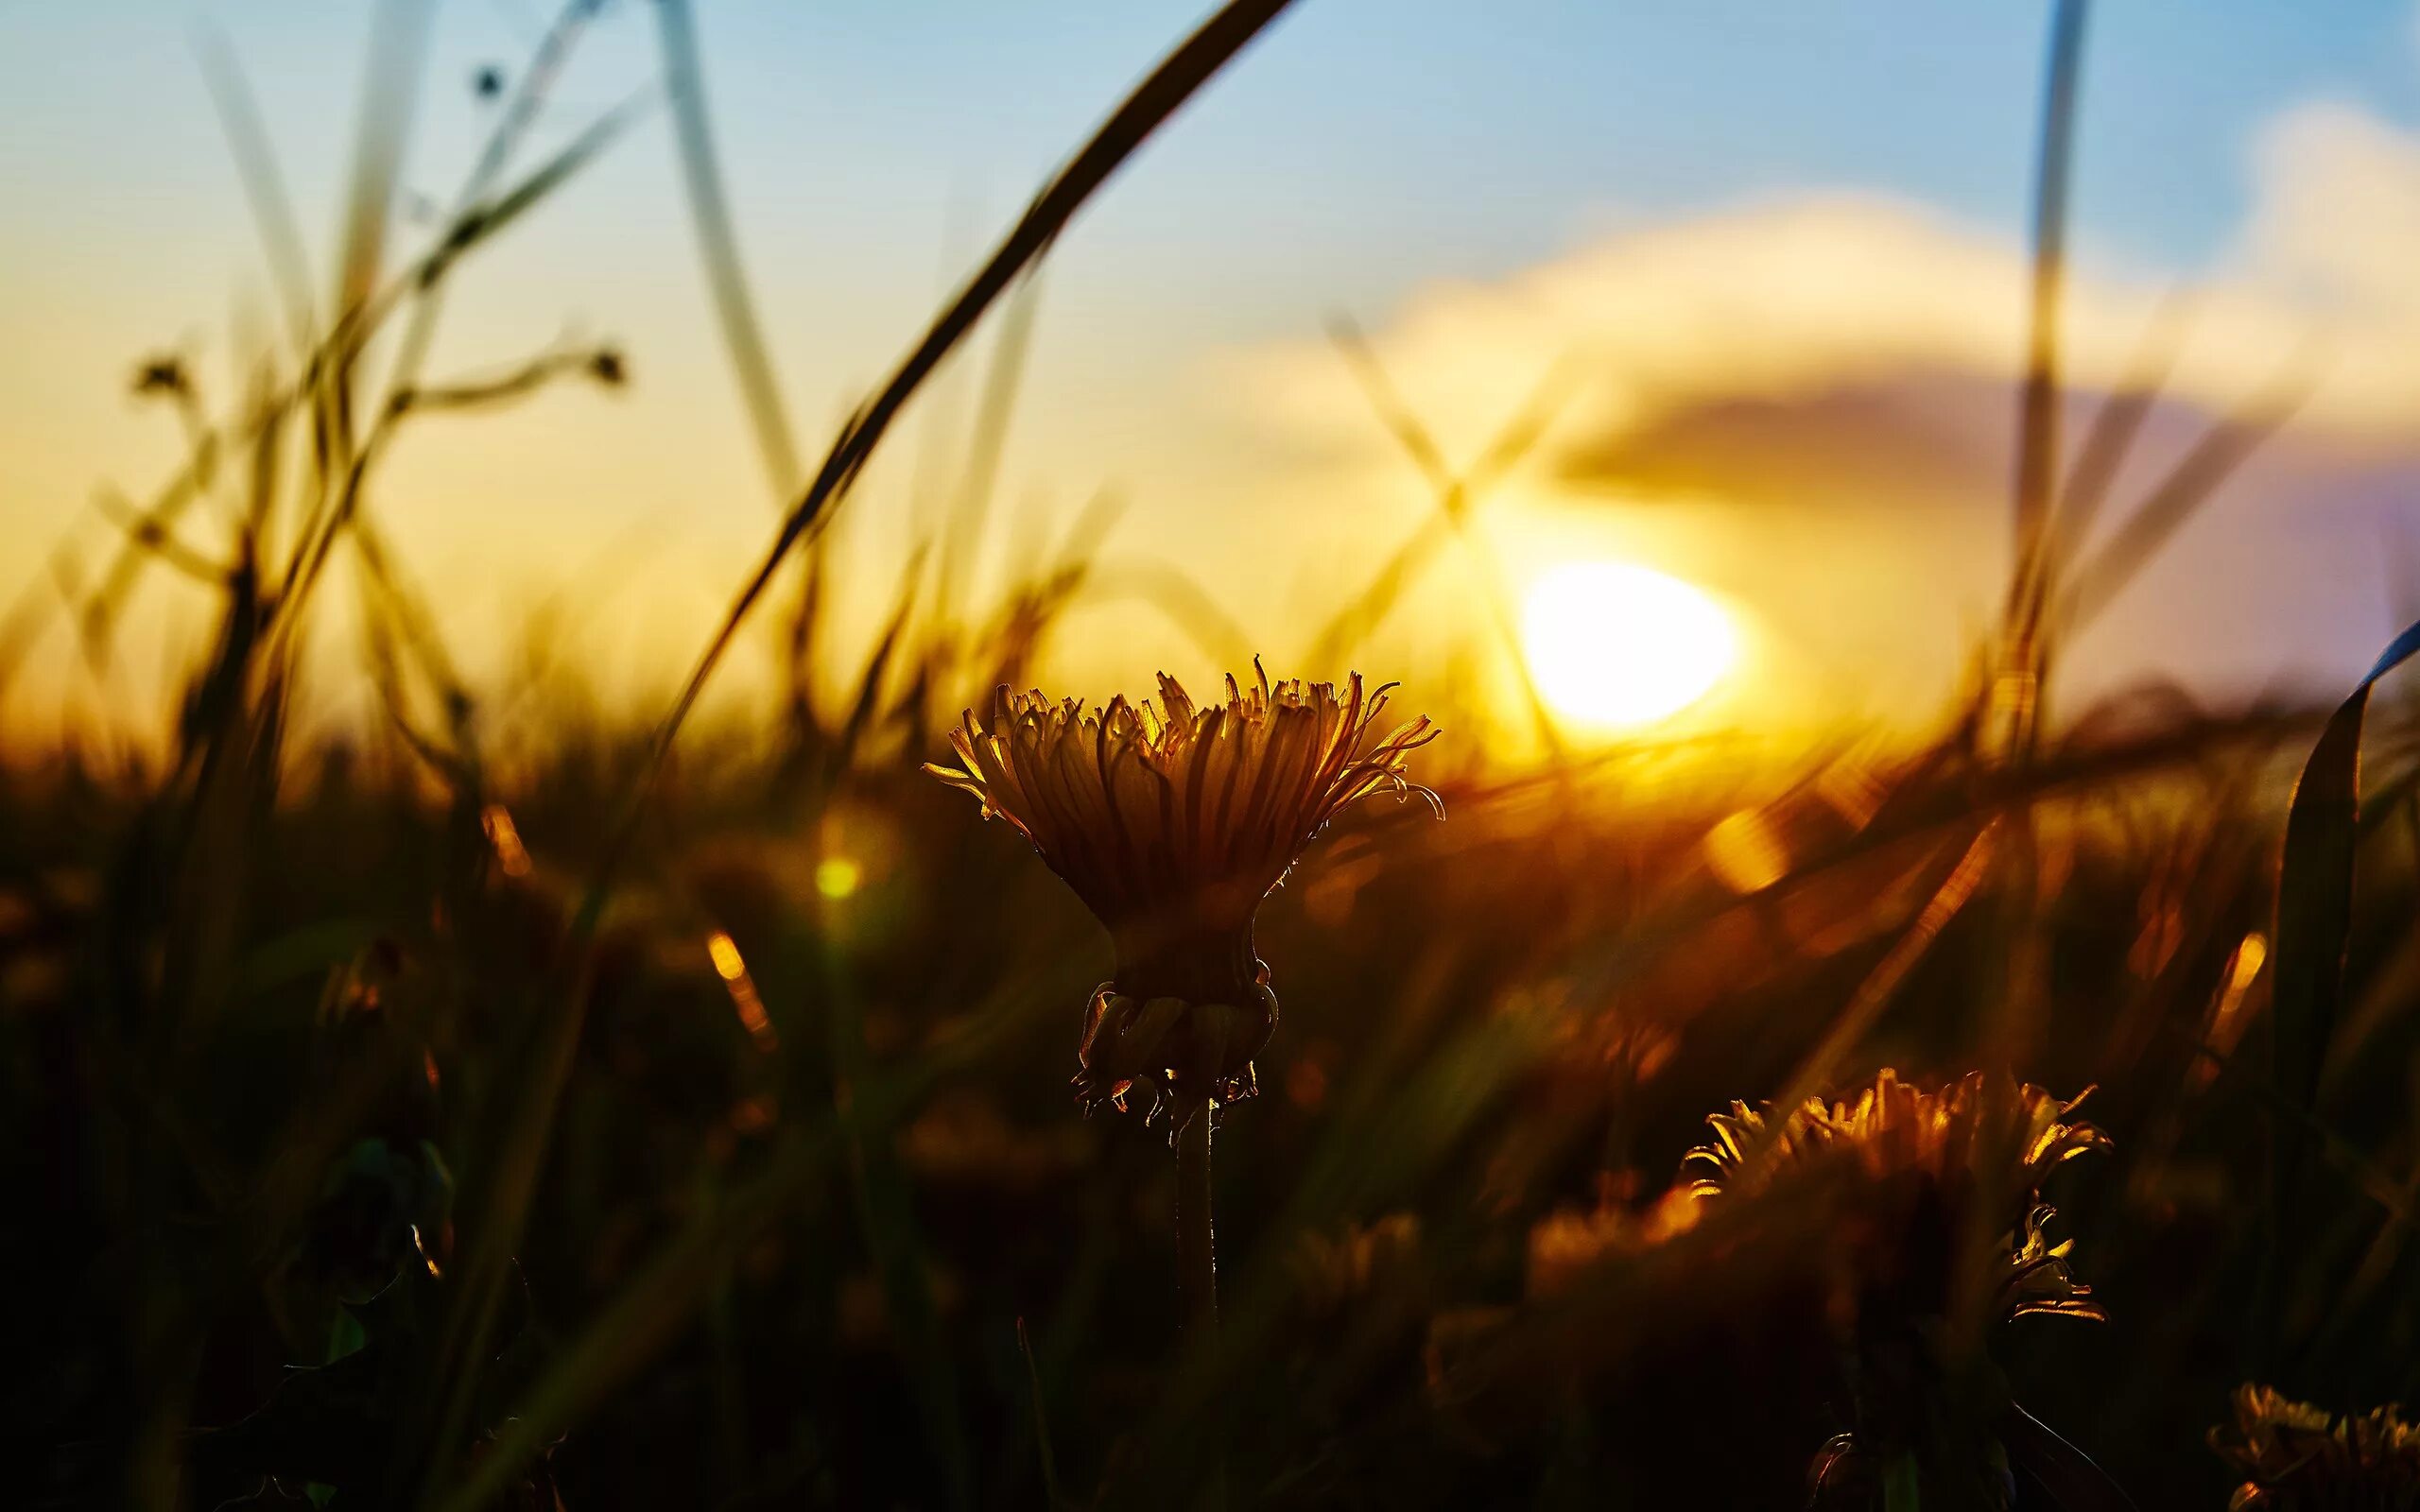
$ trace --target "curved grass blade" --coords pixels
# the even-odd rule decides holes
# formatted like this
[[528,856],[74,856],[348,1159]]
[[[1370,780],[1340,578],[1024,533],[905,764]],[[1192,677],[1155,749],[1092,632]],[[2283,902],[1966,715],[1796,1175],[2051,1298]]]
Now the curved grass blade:
[[824,519],[831,505],[847,491],[907,401],[1016,278],[1047,250],[1077,212],[1123,163],[1202,85],[1285,9],[1291,0],[1231,0],[1162,61],[1125,99],[1065,167],[1047,183],[985,265],[940,316],[874,398],[851,420],[699,660],[657,735],[652,769],[656,769],[739,629],[791,549]]
[[2352,916],[2360,806],[2360,745],[2374,683],[2420,651],[2420,622],[2404,629],[2331,714],[2300,775],[2289,808],[2278,887],[2271,1030],[2274,1083],[2294,1117],[2272,1121],[2267,1244],[2255,1314],[2260,1365],[2272,1364],[2276,1349],[2287,1218],[2308,1142],[2305,1120],[2312,1114],[2326,1049],[2342,1006],[2345,958]]
[[[490,1264],[483,1277],[475,1259],[462,1267],[464,1290],[474,1294],[449,1352],[456,1359],[474,1356],[493,1310],[475,1293],[493,1293],[495,1262],[515,1248],[583,1025],[589,960],[585,947],[600,920],[618,866],[634,838],[657,773],[699,696],[786,556],[847,490],[907,401],[1018,275],[1046,251],[1076,213],[1148,137],[1288,7],[1290,0],[1232,0],[1179,45],[1132,91],[1064,168],[1046,185],[985,266],[937,318],[873,401],[852,418],[708,644],[656,734],[649,760],[570,925],[563,991],[540,1037],[537,1070],[497,1159],[501,1174],[483,1244]],[[469,1486],[451,1504],[472,1507],[499,1486],[510,1457],[502,1444],[484,1457]],[[531,1441],[520,1438],[514,1448],[525,1454]]]
[[2113,1478],[2080,1449],[2014,1401],[1999,1425],[1999,1434],[2012,1460],[2042,1489],[2051,1505],[2066,1512],[2135,1512],[2135,1505]]

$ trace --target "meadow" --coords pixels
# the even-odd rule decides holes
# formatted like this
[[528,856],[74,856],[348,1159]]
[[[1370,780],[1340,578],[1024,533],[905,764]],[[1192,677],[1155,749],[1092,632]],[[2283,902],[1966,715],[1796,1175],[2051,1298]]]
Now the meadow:
[[[128,506],[113,565],[74,595],[32,594],[0,631],[9,664],[49,634],[99,648],[129,602],[192,578],[214,608],[159,747],[10,749],[0,792],[0,1143],[13,1197],[2,1400],[13,1505],[415,1507],[2408,1507],[2420,1504],[2420,1439],[2377,1408],[2419,1394],[2420,722],[2391,682],[2221,708],[2148,693],[2073,710],[2054,700],[2068,584],[2137,567],[2224,477],[2204,459],[2144,501],[2100,500],[2135,396],[2115,395],[2066,460],[2054,422],[2066,139],[2082,5],[2060,6],[2046,80],[2031,361],[2007,604],[1962,690],[1919,732],[1850,728],[1790,751],[1710,734],[1494,760],[1474,735],[1504,717],[1471,675],[1411,680],[1371,723],[1322,724],[1407,573],[1457,538],[1462,486],[1442,475],[1432,525],[1342,594],[1311,665],[1233,666],[1237,690],[1088,689],[1082,715],[993,703],[1030,685],[1096,560],[1080,532],[994,600],[933,604],[921,554],[869,646],[827,641],[825,531],[887,435],[949,353],[1003,318],[1068,222],[1284,5],[1229,4],[1115,107],[830,441],[801,466],[729,237],[681,0],[657,0],[671,116],[735,374],[769,471],[797,495],[679,699],[652,725],[601,715],[569,677],[525,694],[508,747],[382,535],[372,485],[395,437],[441,411],[510,438],[513,399],[546,385],[645,382],[646,353],[573,345],[461,382],[422,372],[443,292],[627,127],[616,110],[548,158],[523,150],[533,110],[596,6],[570,5],[502,90],[492,146],[432,235],[391,222],[369,165],[332,315],[229,386],[165,357],[133,370],[190,454],[154,496]],[[347,593],[382,719],[304,739],[305,652]],[[753,724],[691,714],[729,647],[750,635],[787,647],[787,696]],[[1200,796],[1220,762],[1245,816]]]

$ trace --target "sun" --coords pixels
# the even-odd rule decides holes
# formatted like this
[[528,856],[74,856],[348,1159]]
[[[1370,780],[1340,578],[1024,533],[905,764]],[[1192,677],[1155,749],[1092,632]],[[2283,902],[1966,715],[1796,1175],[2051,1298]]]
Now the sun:
[[1523,653],[1541,696],[1560,716],[1577,726],[1610,731],[1638,729],[1669,718],[1705,696],[1734,666],[1739,647],[1732,619],[1713,598],[1686,582],[1633,563],[1602,559],[1563,563],[1541,576],[1526,594],[1521,626]]

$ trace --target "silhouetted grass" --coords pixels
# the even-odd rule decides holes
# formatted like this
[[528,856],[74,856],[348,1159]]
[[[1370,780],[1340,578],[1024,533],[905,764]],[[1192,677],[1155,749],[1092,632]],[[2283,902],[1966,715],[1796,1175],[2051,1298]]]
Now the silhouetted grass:
[[[294,329],[228,404],[172,359],[141,374],[186,431],[188,461],[144,501],[116,507],[122,554],[64,612],[98,655],[153,563],[208,584],[217,608],[155,768],[60,749],[10,752],[0,800],[0,1152],[16,1201],[5,1384],[12,1495],[33,1506],[990,1506],[1265,1505],[1802,1506],[1819,1463],[1840,1505],[1952,1505],[2002,1445],[2021,1506],[2221,1506],[2231,1474],[2202,1440],[2250,1372],[2341,1411],[2420,1392],[2420,779],[2409,706],[2112,707],[2034,726],[2053,642],[2125,584],[2284,405],[2221,426],[2093,557],[2080,549],[2157,383],[2165,334],[2066,469],[2050,437],[2056,351],[2037,352],[2009,615],[1983,665],[2030,678],[2024,739],[1978,740],[1994,679],[1920,738],[1843,737],[1793,760],[1646,743],[1511,773],[1486,761],[1450,687],[1416,699],[1457,735],[1426,753],[1448,822],[1356,811],[1322,839],[1260,917],[1288,1009],[1253,1099],[1221,1115],[1220,1337],[1180,1334],[1167,1219],[1174,1170],[1158,1132],[1074,1115],[1075,1011],[1103,972],[1099,934],[1013,835],[916,772],[966,696],[1032,666],[1071,602],[1136,586],[1223,656],[1255,639],[1171,566],[1101,561],[1110,499],[994,596],[967,588],[1033,306],[1012,295],[1091,194],[1281,9],[1231,5],[1173,51],[1041,194],[803,482],[715,175],[686,7],[663,8],[667,82],[718,313],[770,477],[799,493],[675,709],[651,730],[597,720],[567,692],[507,754],[379,528],[368,485],[400,432],[441,413],[504,427],[503,404],[544,384],[628,380],[616,348],[549,349],[491,374],[422,374],[443,287],[627,129],[628,106],[525,167],[528,119],[596,8],[565,7],[429,244],[398,253],[387,217],[418,7],[390,8],[334,303],[309,298],[272,159],[231,60],[208,64]],[[1882,1066],[1934,1088],[1979,1069],[2079,1093],[2112,1147],[2059,1177],[2060,1226],[2106,1323],[2009,1321],[1981,1304],[2011,1186],[1980,1154],[1970,1191],[1833,1164],[1700,1208],[1677,1172],[1713,1112],[1872,1083]],[[884,628],[854,666],[820,650],[841,698],[756,731],[681,730],[697,691],[792,550],[809,549],[899,412],[1002,296],[1012,298],[947,539],[901,568]],[[1340,605],[1321,644],[1341,657],[1543,426],[1565,380],[1552,377],[1478,466],[1456,474],[1371,368],[1364,375],[1439,496],[1436,516]],[[357,571],[383,724],[308,747],[291,737],[317,602],[339,561]],[[2054,329],[2065,168],[2045,175],[2036,333]],[[2065,6],[2060,33],[2045,139],[2065,143],[2083,17]],[[12,656],[44,610],[11,614]]]

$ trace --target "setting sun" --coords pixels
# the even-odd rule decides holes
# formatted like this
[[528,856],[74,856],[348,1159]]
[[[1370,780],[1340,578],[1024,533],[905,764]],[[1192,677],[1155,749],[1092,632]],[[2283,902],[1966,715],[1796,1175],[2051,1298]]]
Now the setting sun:
[[1736,631],[1727,612],[1703,591],[1671,576],[1625,561],[1597,560],[1564,563],[1541,576],[1527,593],[1522,621],[1523,652],[1542,696],[1557,713],[1579,726],[1622,730],[1651,724],[1679,713],[1707,695],[1733,666],[1737,649]]

